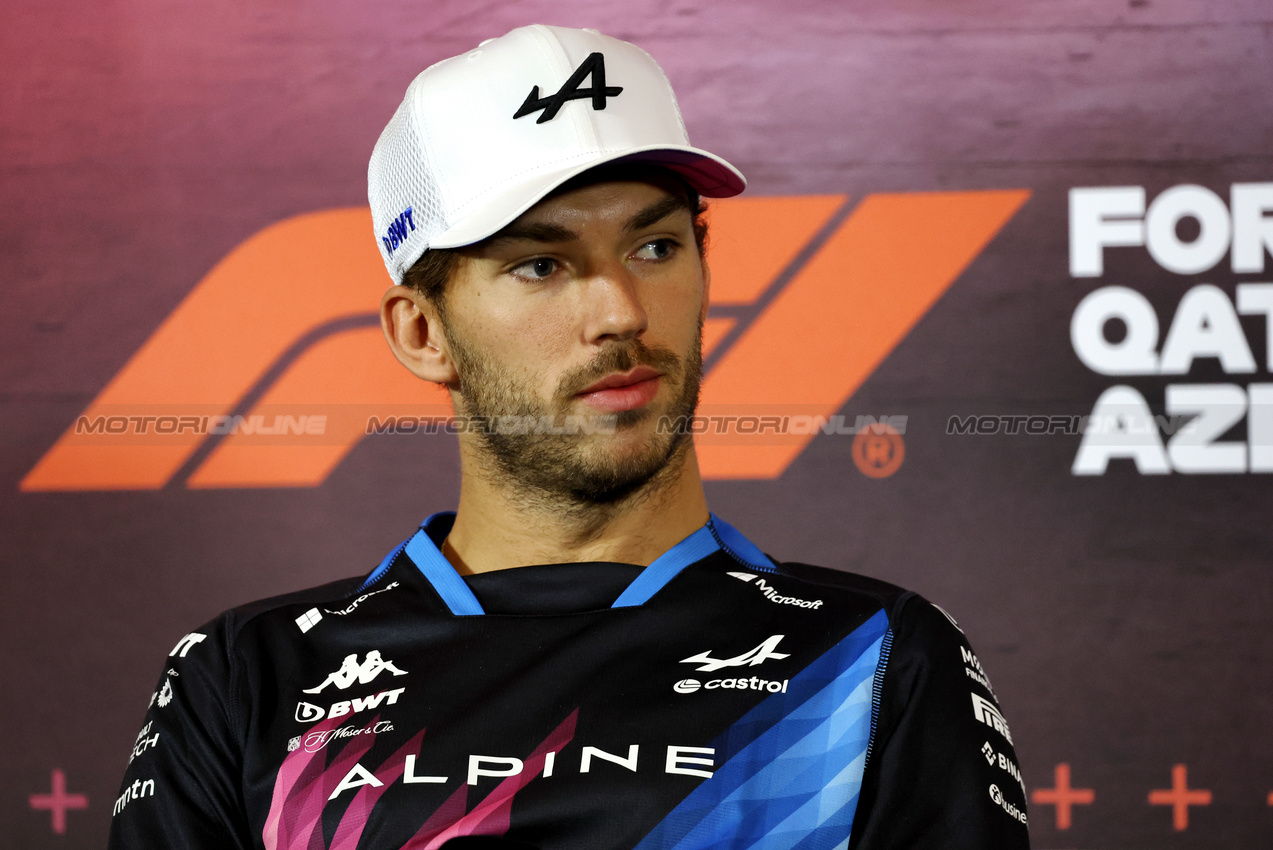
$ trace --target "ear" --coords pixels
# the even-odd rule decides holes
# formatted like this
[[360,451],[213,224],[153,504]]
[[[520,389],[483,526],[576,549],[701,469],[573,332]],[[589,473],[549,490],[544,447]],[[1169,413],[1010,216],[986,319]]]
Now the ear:
[[441,323],[433,304],[418,292],[408,287],[396,285],[386,291],[382,299],[380,314],[383,333],[395,357],[415,375],[427,381],[453,386],[458,382],[458,375],[447,351],[447,346]]

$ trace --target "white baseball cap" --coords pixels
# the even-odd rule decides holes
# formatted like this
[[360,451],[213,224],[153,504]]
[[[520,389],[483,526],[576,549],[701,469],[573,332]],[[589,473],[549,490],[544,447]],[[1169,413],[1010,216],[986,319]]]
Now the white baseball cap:
[[658,164],[676,172],[704,197],[729,197],[745,188],[743,175],[725,160],[690,145],[671,85],[657,63],[639,47],[592,31],[536,25],[516,29],[469,52],[434,64],[417,76],[375,146],[368,168],[369,198],[378,246],[392,279],[400,284],[405,272],[427,249],[466,246],[496,233],[568,179],[604,163],[636,161]]

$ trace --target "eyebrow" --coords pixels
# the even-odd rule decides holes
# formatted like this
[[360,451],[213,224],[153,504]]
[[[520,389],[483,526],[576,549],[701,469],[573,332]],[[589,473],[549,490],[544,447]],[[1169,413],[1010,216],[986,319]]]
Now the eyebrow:
[[517,241],[521,240],[546,243],[576,241],[580,238],[576,232],[562,226],[545,223],[527,223],[525,224],[513,224],[503,229],[489,239],[488,245],[494,246],[509,241]]
[[624,228],[625,232],[632,232],[652,226],[680,210],[689,211],[685,198],[669,195],[645,208],[630,219]]
[[[531,223],[512,224],[490,237],[487,245],[492,246],[511,241],[528,241],[546,243],[579,241],[579,233],[563,226],[547,223]],[[685,200],[674,196],[668,196],[648,206],[633,216],[623,227],[626,234],[649,227],[661,221],[679,210],[688,210]]]

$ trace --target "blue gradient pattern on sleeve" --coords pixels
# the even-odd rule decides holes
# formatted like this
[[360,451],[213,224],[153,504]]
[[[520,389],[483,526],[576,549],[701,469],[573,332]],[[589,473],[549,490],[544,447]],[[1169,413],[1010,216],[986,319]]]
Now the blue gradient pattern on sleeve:
[[639,850],[697,850],[701,848],[752,848],[756,850],[830,850],[847,846],[857,805],[869,742],[874,679],[889,621],[881,610],[789,681],[787,693],[772,694],[714,741],[719,767],[641,841]]

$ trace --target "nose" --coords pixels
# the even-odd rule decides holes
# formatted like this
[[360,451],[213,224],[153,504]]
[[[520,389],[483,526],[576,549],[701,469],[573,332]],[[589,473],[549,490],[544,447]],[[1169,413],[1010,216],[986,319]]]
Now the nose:
[[617,262],[600,269],[586,281],[584,296],[585,324],[584,331],[587,343],[625,340],[637,337],[647,329],[649,319],[642,300],[640,282],[626,267]]

